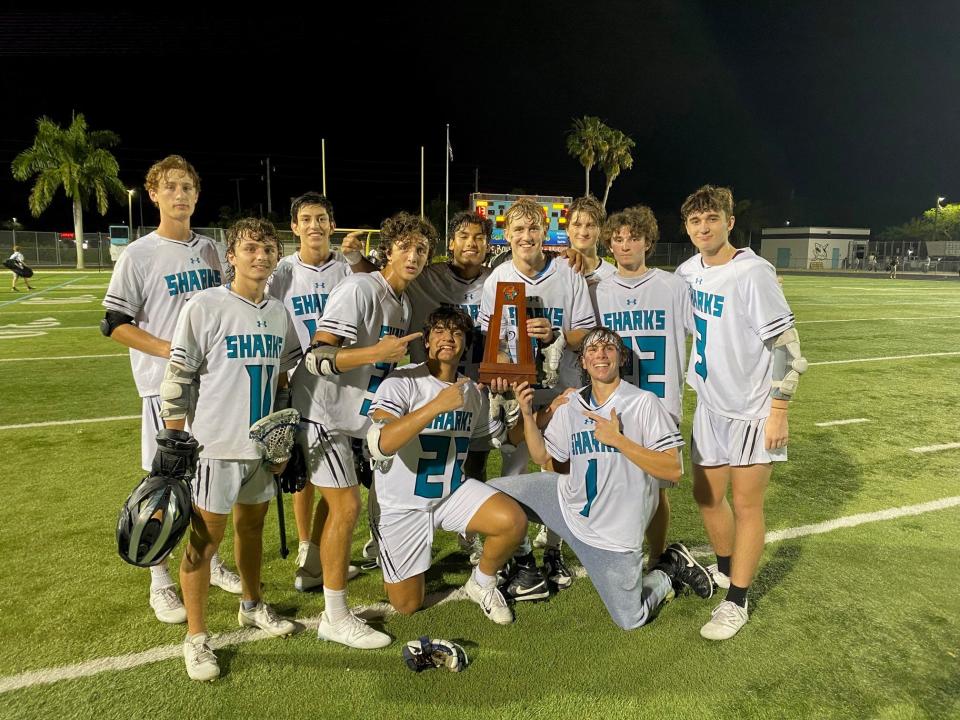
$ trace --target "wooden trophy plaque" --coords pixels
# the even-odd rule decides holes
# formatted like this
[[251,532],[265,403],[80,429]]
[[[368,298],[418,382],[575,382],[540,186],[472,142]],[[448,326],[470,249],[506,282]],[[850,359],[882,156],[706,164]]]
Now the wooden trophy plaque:
[[[481,383],[488,384],[499,377],[518,384],[525,381],[535,385],[537,381],[537,371],[529,336],[526,329],[526,310],[525,289],[523,283],[498,282],[496,286],[494,311],[489,323],[482,362],[480,366],[479,379]],[[499,355],[504,304],[515,306],[517,321],[516,332],[517,362],[499,362]]]

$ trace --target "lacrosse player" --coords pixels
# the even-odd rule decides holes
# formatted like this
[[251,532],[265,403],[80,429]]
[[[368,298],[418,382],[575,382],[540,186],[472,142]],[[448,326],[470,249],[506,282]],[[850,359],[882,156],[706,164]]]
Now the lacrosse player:
[[[764,546],[764,494],[772,473],[772,463],[787,460],[788,406],[807,364],[802,355],[793,315],[778,284],[773,266],[747,248],[735,249],[728,239],[735,222],[731,190],[707,185],[687,197],[680,210],[685,229],[698,253],[680,265],[675,273],[689,285],[695,336],[687,377],[698,398],[692,433],[694,494],[717,559],[717,568],[711,568],[718,586],[728,588],[726,598],[713,611],[712,618],[700,630],[702,637],[718,641],[732,637],[748,620],[747,593],[755,575]],[[733,510],[725,497],[732,484]]]
[[[200,179],[194,167],[181,156],[171,155],[154,164],[147,173],[145,187],[151,200],[160,212],[160,223],[157,230],[131,243],[117,262],[103,304],[107,311],[100,325],[102,333],[130,349],[132,371],[142,403],[141,440],[142,469],[149,471],[157,449],[157,433],[164,427],[160,415],[160,385],[170,350],[170,342],[179,313],[191,297],[201,290],[221,285],[221,256],[215,241],[191,231],[190,222],[199,195]],[[159,621],[174,624],[186,622],[187,617],[169,572],[167,561],[151,568],[150,605]],[[210,583],[236,595],[241,592],[240,577],[223,566],[217,554],[211,560]]]
[[405,290],[427,264],[437,233],[430,223],[407,213],[399,213],[384,221],[381,227],[381,246],[388,260],[383,270],[367,274],[353,274],[340,282],[329,297],[307,355],[295,371],[291,382],[293,405],[304,418],[298,435],[311,482],[318,487],[330,510],[322,530],[320,546],[325,606],[318,629],[319,638],[363,649],[386,647],[391,637],[368,626],[347,607],[346,584],[351,542],[361,504],[351,439],[365,437],[370,425],[369,412],[377,389],[395,364],[407,356],[407,345],[423,333],[407,335],[411,312]]
[[[283,305],[264,291],[282,251],[273,225],[258,219],[242,219],[229,228],[226,258],[233,268],[233,279],[228,285],[199,292],[179,315],[169,357],[161,387],[162,412],[167,436],[182,443],[190,438],[184,429],[188,416],[192,433],[201,448],[192,490],[194,508],[188,546],[181,561],[180,576],[188,617],[188,634],[182,646],[188,675],[194,680],[211,680],[219,676],[219,665],[207,642],[206,604],[209,582],[209,561],[224,536],[228,515],[233,511],[235,555],[243,587],[238,620],[241,626],[257,627],[277,637],[294,632],[294,624],[280,617],[261,600],[262,530],[268,505],[275,492],[273,476],[283,467],[267,464],[249,435],[251,425],[270,413],[278,387],[286,386],[286,373],[302,357],[297,334]],[[191,397],[195,381],[200,383],[194,406]]]
[[[326,197],[315,192],[309,192],[294,199],[291,206],[291,229],[301,244],[298,251],[281,259],[268,284],[268,294],[282,301],[294,323],[303,352],[308,349],[330,294],[339,283],[353,272],[369,272],[375,269],[363,256],[358,231],[345,236],[340,250],[332,249],[330,243],[331,235],[335,229],[333,205]],[[327,512],[327,504],[322,498],[314,510],[314,489],[310,482],[302,490],[293,494],[293,505],[299,541],[294,587],[299,591],[307,591],[322,585],[322,573],[319,551],[319,540]],[[349,573],[352,578],[360,571],[352,565]]]
[[[544,354],[544,370],[556,374],[563,368],[560,359],[565,345],[576,348],[588,329],[595,325],[595,314],[585,280],[564,261],[545,256],[543,250],[546,222],[541,206],[529,199],[520,199],[509,208],[505,217],[506,227],[505,234],[511,246],[512,260],[494,269],[485,282],[480,311],[480,326],[485,333],[495,309],[496,283],[501,282],[524,283],[527,307],[526,329],[529,337],[541,347],[548,346]],[[563,561],[558,542],[544,555],[547,579],[536,565],[529,542],[525,540],[515,558],[516,570],[505,592],[515,600],[539,600],[549,596],[547,577],[559,587],[568,587],[572,582],[572,576]],[[504,453],[502,471],[505,476],[526,472],[529,456],[525,444],[521,444],[513,453]],[[557,388],[537,391],[537,407],[545,406],[564,387],[579,386],[579,378],[564,377],[561,373]],[[507,358],[517,358],[515,332],[501,326],[501,333],[507,329]],[[515,308],[510,307],[514,317],[504,313],[503,326],[516,323]]]
[[[450,220],[448,232],[448,262],[430,264],[408,289],[412,312],[411,328],[422,328],[431,312],[441,307],[461,307],[470,317],[474,324],[469,348],[464,354],[458,371],[475,382],[479,380],[479,366],[482,361],[484,348],[484,337],[477,324],[484,282],[491,271],[483,264],[487,256],[492,229],[492,221],[471,212],[459,212]],[[473,444],[464,463],[464,470],[469,477],[482,481],[486,481],[486,465],[490,447],[483,441]],[[470,554],[470,563],[476,565],[482,552],[481,540],[475,535],[459,536],[461,548]],[[424,346],[414,342],[410,347],[411,362],[424,362],[426,358]]]
[[714,592],[711,578],[680,543],[671,545],[648,574],[643,572],[642,544],[644,529],[658,503],[658,479],[678,481],[681,471],[677,449],[684,443],[674,421],[655,395],[620,380],[620,367],[628,357],[620,336],[600,326],[588,332],[582,343],[581,364],[591,383],[577,391],[569,390],[555,403],[545,432],[541,432],[534,408],[534,391],[524,382],[517,387],[526,439],[533,461],[554,471],[494,479],[489,484],[515,498],[532,518],[541,520],[567,541],[582,563],[614,622],[623,629],[635,629],[652,619],[661,604],[684,585],[705,598]]
[[430,566],[434,532],[437,528],[460,533],[482,533],[486,538],[479,561],[464,589],[469,598],[478,603],[486,616],[498,624],[510,624],[514,616],[496,585],[496,574],[517,547],[526,531],[526,519],[520,507],[511,499],[464,473],[464,463],[472,439],[497,435],[506,440],[507,429],[497,419],[490,420],[488,395],[481,392],[473,381],[457,372],[464,352],[468,352],[475,325],[462,309],[445,307],[432,312],[423,328],[427,362],[408,365],[391,373],[379,387],[369,412],[373,422],[366,438],[372,456],[379,466],[375,473],[379,510],[372,529],[377,541],[386,592],[392,605],[402,614],[411,614],[421,607],[424,599],[424,574]]
[[[686,324],[691,322],[691,309],[687,284],[674,275],[646,265],[646,259],[653,251],[659,236],[657,222],[650,208],[641,205],[613,214],[604,229],[605,240],[617,262],[616,272],[602,280],[593,291],[600,324],[622,337],[628,351],[628,360],[623,372],[624,380],[653,393],[660,399],[678,427],[682,417],[682,397],[685,363]],[[670,515],[670,507],[667,489],[674,485],[661,480],[657,509],[646,530],[649,556],[656,559],[665,551]]]

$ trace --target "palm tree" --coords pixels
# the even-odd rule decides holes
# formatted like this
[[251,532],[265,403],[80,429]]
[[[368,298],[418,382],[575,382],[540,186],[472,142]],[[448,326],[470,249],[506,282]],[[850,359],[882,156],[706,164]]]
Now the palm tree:
[[121,203],[127,199],[126,189],[118,178],[119,165],[114,157],[106,148],[119,144],[119,138],[114,132],[89,130],[83,114],[77,114],[66,129],[44,116],[37,119],[37,133],[32,147],[18,154],[12,164],[12,175],[19,181],[35,180],[29,199],[29,207],[33,216],[38,217],[50,204],[61,185],[66,196],[73,200],[73,215],[78,269],[84,269],[83,248],[83,211],[93,197],[100,215],[105,215],[108,205],[108,195],[112,195]]
[[619,130],[604,126],[604,133],[603,150],[599,157],[599,163],[606,179],[606,185],[602,203],[605,208],[611,186],[622,170],[627,170],[633,167],[633,159],[631,150],[637,145],[632,139]]
[[584,116],[583,118],[575,119],[567,137],[567,150],[569,154],[577,159],[585,169],[585,195],[590,195],[590,171],[596,163],[604,148],[604,131],[606,127],[597,116]]

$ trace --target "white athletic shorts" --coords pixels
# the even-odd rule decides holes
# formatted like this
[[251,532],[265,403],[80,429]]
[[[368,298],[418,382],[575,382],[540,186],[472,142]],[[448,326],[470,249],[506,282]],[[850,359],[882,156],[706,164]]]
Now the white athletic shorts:
[[397,583],[426,572],[431,564],[431,555],[434,533],[438,529],[465,534],[469,522],[480,507],[499,491],[471,478],[467,478],[456,491],[434,507],[422,510],[392,509],[381,506],[379,519],[371,523],[371,530],[379,545],[379,564],[383,571],[384,581],[388,583]]
[[[142,397],[141,440],[141,453],[142,469],[148,472],[152,470],[152,463],[157,451],[156,437],[159,431],[165,427],[160,415],[161,405],[159,395]],[[189,419],[185,424],[185,431],[190,432]]]
[[694,464],[702,466],[716,466],[727,465],[735,467],[783,461],[787,461],[787,448],[768,450],[764,448],[764,431],[766,418],[750,420],[743,420],[725,417],[714,413],[698,402],[693,421],[691,457]]
[[229,514],[234,504],[254,505],[269,501],[275,496],[275,485],[272,473],[268,471],[266,461],[260,459],[252,460],[227,460],[200,458],[198,462],[197,473],[191,485],[193,503],[202,509],[212,513],[224,515]]
[[307,467],[309,480],[314,486],[332,488],[345,488],[357,486],[358,482],[351,445],[353,437],[334,431],[329,431],[321,424],[306,420],[299,424],[295,440],[303,451]]

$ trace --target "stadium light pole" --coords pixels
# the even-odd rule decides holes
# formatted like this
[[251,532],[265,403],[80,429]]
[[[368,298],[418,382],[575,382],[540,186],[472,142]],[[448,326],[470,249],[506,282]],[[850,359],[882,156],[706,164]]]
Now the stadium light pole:
[[938,196],[937,201],[935,207],[935,226],[934,239],[938,238],[938,233],[939,215],[941,208],[941,204],[946,198],[942,196]]
[[[132,198],[135,192],[135,189],[127,189],[128,197],[128,223],[129,221],[128,230],[131,236],[132,234]],[[128,239],[129,242],[129,236]]]

